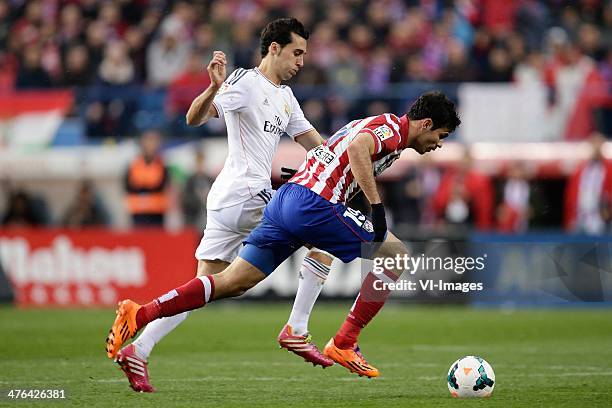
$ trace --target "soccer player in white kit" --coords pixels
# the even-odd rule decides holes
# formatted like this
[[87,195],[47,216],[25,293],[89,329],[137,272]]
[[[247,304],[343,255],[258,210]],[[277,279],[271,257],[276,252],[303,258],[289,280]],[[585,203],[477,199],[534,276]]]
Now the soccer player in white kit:
[[[226,121],[229,150],[224,166],[213,185],[207,199],[207,225],[195,255],[198,260],[197,276],[220,273],[237,257],[243,241],[260,222],[264,208],[274,194],[270,181],[272,160],[282,134],[286,133],[307,151],[321,144],[324,140],[305,117],[290,88],[280,84],[295,75],[303,65],[308,35],[302,24],[296,19],[279,19],[268,24],[261,34],[262,63],[254,69],[237,68],[226,80],[226,58],[223,52],[215,51],[207,69],[211,79],[211,85],[193,101],[186,118],[188,125],[200,126],[214,116]],[[324,252],[311,250],[304,259],[300,272],[300,281],[295,303],[288,322],[279,335],[279,344],[310,362],[327,367],[334,362],[322,354],[310,340],[307,327],[308,319],[314,303],[328,274],[333,258]],[[148,377],[147,360],[155,344],[188,317],[187,313],[161,319],[148,325],[133,343],[114,353],[109,352],[109,357],[115,358],[135,391],[154,392]]]

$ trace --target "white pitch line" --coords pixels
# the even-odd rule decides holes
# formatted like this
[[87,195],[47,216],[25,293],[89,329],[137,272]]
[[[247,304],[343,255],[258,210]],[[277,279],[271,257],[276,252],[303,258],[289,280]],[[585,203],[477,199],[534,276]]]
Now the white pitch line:
[[[221,381],[225,382],[234,381],[240,377],[237,377],[206,376],[204,377],[172,378],[159,378],[155,379],[155,382],[193,382],[216,381]],[[47,384],[51,385],[56,384],[67,384],[92,382],[97,383],[119,383],[128,381],[124,378],[113,378],[111,379],[74,380],[69,379],[61,381],[27,381],[27,384]],[[276,382],[302,382],[314,378],[312,377],[304,378],[288,377],[254,377],[249,379],[249,381]],[[0,380],[0,384],[8,384],[12,385],[25,383],[20,381],[6,381]],[[334,380],[346,381],[346,378],[340,378]],[[331,379],[325,379],[326,383]]]
[[[503,378],[513,379],[535,377],[578,377],[601,376],[612,376],[612,370],[605,372],[579,372],[557,373],[530,373],[519,375],[504,375]],[[155,383],[204,382],[224,381],[223,382],[235,381],[238,377],[205,376],[207,377],[169,378],[156,378]],[[52,381],[27,381],[27,385],[38,384],[45,384],[49,386],[80,383],[79,384],[91,382],[96,383],[122,383],[128,381],[123,378],[114,378],[112,379],[74,380]],[[299,378],[275,377],[256,377],[248,379],[251,381],[274,382],[301,382],[310,380],[314,377]],[[333,379],[325,379],[326,382],[333,381],[351,382],[352,381],[359,381],[362,379],[352,376]],[[416,379],[423,381],[444,381],[444,376],[420,376]],[[8,381],[0,380],[0,384],[7,384],[17,386],[24,383],[21,381]],[[383,381],[385,378],[379,378],[374,381]]]

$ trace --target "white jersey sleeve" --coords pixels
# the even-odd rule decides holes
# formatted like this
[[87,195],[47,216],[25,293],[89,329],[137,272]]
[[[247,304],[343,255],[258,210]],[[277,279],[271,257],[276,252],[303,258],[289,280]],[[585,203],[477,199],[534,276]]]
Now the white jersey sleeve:
[[243,78],[248,71],[239,67],[227,78],[218,91],[213,101],[213,104],[220,118],[224,116],[226,112],[239,112],[244,110],[248,106],[250,97],[249,87],[245,86],[248,81]]
[[288,124],[285,131],[292,139],[311,130],[315,129],[310,122],[306,119],[302,110],[298,102],[291,91],[291,113]]

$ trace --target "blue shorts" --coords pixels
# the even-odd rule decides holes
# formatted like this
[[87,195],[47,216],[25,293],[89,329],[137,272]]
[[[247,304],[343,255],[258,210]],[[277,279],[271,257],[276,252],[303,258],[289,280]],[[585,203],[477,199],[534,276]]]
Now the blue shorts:
[[294,252],[301,247],[307,244],[330,253],[344,262],[349,262],[361,256],[361,243],[372,241],[374,236],[372,224],[363,214],[342,204],[333,204],[305,187],[292,183],[286,183],[276,193],[265,209],[262,221],[250,234],[245,241],[245,248],[241,251],[240,256],[254,265],[268,275]]

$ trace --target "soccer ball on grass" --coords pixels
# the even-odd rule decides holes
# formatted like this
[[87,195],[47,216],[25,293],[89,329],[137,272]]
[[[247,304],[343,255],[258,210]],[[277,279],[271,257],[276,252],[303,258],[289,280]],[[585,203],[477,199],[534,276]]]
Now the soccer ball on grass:
[[458,398],[474,398],[489,397],[493,390],[495,383],[495,375],[493,370],[489,363],[480,357],[472,356],[467,356],[461,358],[453,363],[448,371],[447,382],[448,388],[452,396]]

